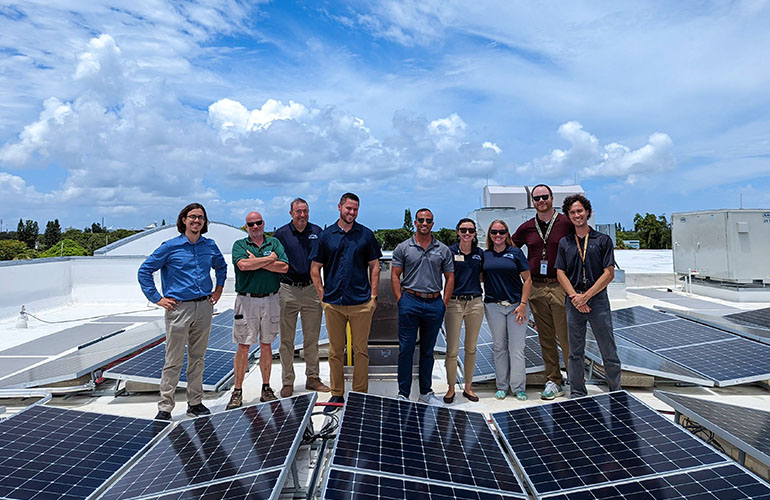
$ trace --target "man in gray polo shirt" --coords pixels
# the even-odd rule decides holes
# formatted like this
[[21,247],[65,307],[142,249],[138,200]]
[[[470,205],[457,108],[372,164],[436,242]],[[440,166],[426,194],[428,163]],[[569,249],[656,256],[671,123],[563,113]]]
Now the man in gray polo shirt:
[[[391,285],[398,304],[399,320],[399,342],[398,373],[399,399],[409,399],[412,381],[412,366],[418,331],[420,335],[419,380],[420,395],[418,400],[424,403],[442,405],[441,401],[436,397],[432,390],[433,353],[437,335],[444,317],[447,302],[451,296],[454,285],[454,270],[453,255],[447,246],[437,240],[431,233],[434,222],[432,212],[426,208],[416,211],[415,225],[417,232],[413,237],[399,244],[393,252],[391,276]],[[444,296],[442,301],[442,274],[445,279],[443,284]]]

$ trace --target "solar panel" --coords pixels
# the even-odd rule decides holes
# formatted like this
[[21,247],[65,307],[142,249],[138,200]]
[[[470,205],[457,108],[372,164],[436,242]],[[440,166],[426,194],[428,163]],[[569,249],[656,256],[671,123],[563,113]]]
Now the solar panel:
[[0,423],[0,497],[6,498],[32,500],[47,498],[70,500],[87,498],[152,441],[168,426],[167,422],[84,412],[53,407],[33,406]]
[[608,500],[649,499],[684,500],[701,499],[705,500],[770,499],[770,487],[753,475],[736,465],[726,465],[717,467],[689,472],[673,474],[667,476],[603,487],[548,497],[551,500]]
[[628,327],[662,322],[671,320],[676,318],[670,315],[640,306],[634,306],[634,307],[616,310],[612,310],[613,326],[615,330]]
[[[297,320],[297,326],[294,344],[295,350],[303,349],[304,345],[303,344],[304,339],[303,335],[303,331],[301,325],[301,321]],[[328,333],[326,329],[325,320],[321,324],[319,335],[318,345],[328,345],[329,343]]]
[[[624,370],[698,385],[711,387],[715,385],[714,381],[663,357],[649,350],[639,346],[619,336],[615,336],[615,340],[619,359]],[[590,330],[586,338],[585,354],[587,358],[599,364],[603,363],[599,348]]]
[[445,486],[470,488],[479,491],[523,497],[523,490],[483,414],[352,392],[346,402],[331,463],[333,468]]
[[381,476],[358,472],[336,469],[331,469],[329,475],[324,494],[322,498],[332,500],[364,499],[371,500],[413,500],[417,499],[434,500],[500,500],[515,499],[520,497],[443,485],[435,484],[400,478]]
[[655,351],[662,349],[724,341],[735,339],[734,335],[703,325],[686,320],[676,318],[669,321],[660,323],[628,327],[616,332],[616,336],[621,336],[648,349]]
[[39,356],[50,356],[57,355],[100,338],[122,331],[132,323],[88,323],[67,329],[29,341],[25,343],[0,352],[2,356],[20,355]]
[[677,411],[687,416],[702,426],[710,430],[733,445],[767,466],[770,466],[770,411],[765,411],[729,404],[722,403],[655,390],[654,394],[657,398],[673,407]]
[[149,496],[164,498],[166,494],[174,494],[170,498],[189,498],[177,495],[183,490],[193,490],[218,483],[222,487],[223,481],[241,480],[256,473],[279,471],[280,475],[275,484],[280,487],[299,446],[303,431],[307,427],[317,394],[310,393],[188,420],[179,423],[132,466],[100,498],[107,500],[125,500]]
[[534,493],[541,495],[638,479],[726,462],[726,458],[628,393],[620,391],[591,397],[580,398],[493,414],[492,418],[503,440],[524,473]]
[[158,496],[144,497],[144,500],[257,500],[269,499],[276,494],[278,481],[281,475],[279,469],[268,472],[215,483],[205,486],[163,494]]
[[748,311],[730,314],[723,316],[731,321],[741,324],[768,329],[770,329],[770,308],[757,309],[759,310]]
[[726,317],[718,316],[711,314],[705,314],[701,312],[670,310],[669,312],[683,318],[718,328],[743,337],[759,341],[766,344],[770,344],[770,329],[752,324],[734,321]]

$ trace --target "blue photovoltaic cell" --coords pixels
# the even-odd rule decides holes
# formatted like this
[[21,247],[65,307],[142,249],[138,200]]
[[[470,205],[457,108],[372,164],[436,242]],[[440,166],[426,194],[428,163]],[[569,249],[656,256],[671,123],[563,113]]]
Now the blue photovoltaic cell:
[[0,423],[0,497],[26,500],[55,499],[66,500],[85,499],[99,488],[168,426],[167,422],[84,412],[53,407],[33,406]]
[[770,329],[770,308],[757,309],[759,310],[748,311],[730,314],[723,317],[736,323],[766,329]]
[[196,488],[272,469],[283,470],[294,457],[317,395],[311,393],[183,421],[176,426],[125,473],[101,498],[108,500],[124,500],[147,496],[159,496],[179,490]]
[[737,500],[741,499],[770,500],[770,487],[755,477],[736,465],[725,465],[712,468],[683,473],[677,473],[661,477],[586,490],[548,497],[549,500],[615,500],[638,499],[682,500]]
[[670,321],[654,324],[629,327],[616,331],[616,335],[638,344],[652,351],[690,345],[718,342],[731,340],[736,338],[736,336],[708,326],[677,318]]
[[493,414],[492,418],[506,444],[512,452],[535,492],[539,495],[577,488],[586,488],[603,484],[637,479],[725,462],[726,458],[628,393],[621,391]]
[[406,480],[424,481],[490,490],[507,494],[521,495],[522,489],[510,465],[482,414],[351,392],[346,403],[332,461],[333,467],[353,469],[364,472],[402,477]]
[[330,469],[323,498],[329,500],[486,500],[508,500],[522,497],[461,488],[448,485],[440,485],[417,481],[335,469]]
[[280,470],[274,470],[269,472],[244,477],[180,491],[145,498],[145,500],[266,500],[272,497],[280,476]]
[[613,326],[615,330],[619,329],[634,326],[661,322],[676,319],[675,317],[664,313],[640,306],[634,306],[634,307],[616,310],[612,310]]

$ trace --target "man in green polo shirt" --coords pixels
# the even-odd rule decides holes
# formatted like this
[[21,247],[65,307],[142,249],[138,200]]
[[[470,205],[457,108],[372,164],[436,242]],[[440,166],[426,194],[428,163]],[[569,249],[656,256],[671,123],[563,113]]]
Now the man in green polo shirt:
[[271,345],[279,333],[280,317],[280,307],[278,291],[280,287],[280,274],[289,270],[288,260],[283,247],[278,239],[264,236],[264,220],[259,212],[250,212],[246,217],[248,237],[234,242],[232,250],[232,259],[235,269],[236,282],[235,287],[237,294],[234,310],[233,339],[238,346],[234,359],[234,389],[226,409],[230,410],[241,406],[243,401],[242,385],[248,365],[249,347],[257,341],[260,345],[260,357],[259,362],[263,383],[261,392],[260,403],[277,399],[269,384],[272,364],[272,354]]

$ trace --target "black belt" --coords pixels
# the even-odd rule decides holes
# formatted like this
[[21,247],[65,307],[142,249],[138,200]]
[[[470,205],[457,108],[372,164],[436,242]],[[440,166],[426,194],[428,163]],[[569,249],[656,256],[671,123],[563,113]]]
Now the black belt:
[[428,299],[432,299],[441,297],[441,292],[420,292],[405,288],[403,288],[403,291],[421,298]]
[[533,276],[532,278],[533,282],[543,283],[550,284],[558,283],[558,280],[554,278],[541,277],[537,277]]
[[238,292],[238,295],[242,296],[246,296],[254,298],[263,298],[268,297],[273,295],[278,292],[267,293],[263,294],[253,293]]
[[206,295],[197,298],[185,300],[181,300],[180,302],[198,302],[202,301],[207,300],[212,296],[210,295]]
[[469,295],[452,295],[451,298],[453,300],[463,300],[468,301],[481,297],[481,294],[473,294]]
[[513,305],[518,303],[520,302],[513,302],[506,300],[498,300],[487,297],[484,298],[484,303],[490,303],[501,304],[507,307],[508,306]]
[[302,287],[306,287],[312,284],[312,281],[295,282],[286,280],[286,281],[282,280],[281,283],[286,284],[290,286]]

